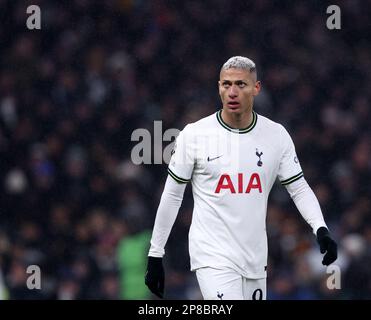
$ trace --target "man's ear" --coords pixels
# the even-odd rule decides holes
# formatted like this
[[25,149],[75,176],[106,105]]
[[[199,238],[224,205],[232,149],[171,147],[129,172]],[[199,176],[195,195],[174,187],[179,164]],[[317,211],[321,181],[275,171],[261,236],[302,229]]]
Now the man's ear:
[[256,96],[260,93],[261,89],[261,83],[260,81],[256,81],[255,83],[254,90],[254,96]]

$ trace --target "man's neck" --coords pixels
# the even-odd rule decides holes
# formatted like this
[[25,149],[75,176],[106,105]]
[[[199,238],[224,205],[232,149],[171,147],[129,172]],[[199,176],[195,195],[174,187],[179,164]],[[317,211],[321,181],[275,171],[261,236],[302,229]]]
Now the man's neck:
[[226,112],[223,108],[221,115],[222,118],[225,123],[232,128],[239,129],[243,129],[249,127],[253,120],[253,115],[252,110],[250,110],[246,112],[238,114],[236,113],[230,113]]

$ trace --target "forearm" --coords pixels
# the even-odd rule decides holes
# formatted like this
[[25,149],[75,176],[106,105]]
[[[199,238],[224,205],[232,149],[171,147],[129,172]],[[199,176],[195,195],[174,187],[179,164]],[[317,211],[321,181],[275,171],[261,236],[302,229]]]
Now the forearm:
[[295,204],[298,210],[302,216],[306,221],[312,228],[314,235],[321,226],[327,227],[317,198],[313,191],[308,184],[304,178],[298,180],[286,186],[286,188]]
[[182,202],[186,184],[181,184],[177,182],[172,178],[168,175],[165,185],[164,190],[162,194],[160,202],[156,215],[151,241],[151,245],[148,256],[158,257],[162,257],[165,253],[164,248],[168,239],[170,233],[177,216],[180,207]]

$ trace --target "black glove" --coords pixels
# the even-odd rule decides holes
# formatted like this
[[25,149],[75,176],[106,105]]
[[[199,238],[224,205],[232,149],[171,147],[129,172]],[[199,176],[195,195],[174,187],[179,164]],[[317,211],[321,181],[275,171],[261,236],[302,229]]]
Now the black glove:
[[328,229],[324,227],[320,227],[317,231],[317,242],[318,242],[320,246],[320,250],[321,254],[326,253],[323,259],[322,264],[327,266],[334,262],[337,258],[337,245],[336,243],[330,236]]
[[165,277],[164,270],[162,262],[162,258],[154,257],[150,257],[149,255],[148,260],[148,262],[147,269],[145,277],[145,283],[152,293],[153,293],[160,298],[163,298],[164,290],[164,281]]

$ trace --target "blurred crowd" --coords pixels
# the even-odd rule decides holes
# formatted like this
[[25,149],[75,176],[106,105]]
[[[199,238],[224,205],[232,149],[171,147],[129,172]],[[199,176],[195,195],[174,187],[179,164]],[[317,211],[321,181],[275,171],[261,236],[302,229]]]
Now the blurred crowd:
[[[326,284],[331,274],[321,265],[322,257],[309,227],[302,218],[284,188],[276,184],[271,193],[267,221],[269,245],[268,278],[268,299],[371,299],[371,157],[370,104],[371,98],[371,76],[370,1],[336,1],[342,11],[342,30],[329,30],[326,26],[326,1],[237,1],[209,0],[171,1],[113,0],[31,1],[41,8],[42,30],[27,30],[26,25],[28,1],[0,0],[0,10],[3,14],[0,55],[0,299],[154,299],[143,283],[151,231],[166,175],[167,164],[135,165],[131,160],[131,151],[137,142],[131,141],[132,132],[139,127],[153,132],[153,122],[161,119],[163,131],[169,128],[183,129],[186,124],[217,111],[221,106],[217,90],[217,82],[221,65],[232,55],[245,55],[255,61],[263,88],[255,103],[256,112],[283,124],[293,137],[306,179],[318,197],[327,223],[339,246],[339,257],[336,264],[341,272],[341,290],[329,290]],[[170,299],[201,299],[194,273],[189,272],[188,236],[193,204],[191,190],[188,186],[183,203],[166,248],[166,293]],[[41,290],[29,290],[26,285],[29,275],[26,271],[29,265],[38,265],[41,271]]]

